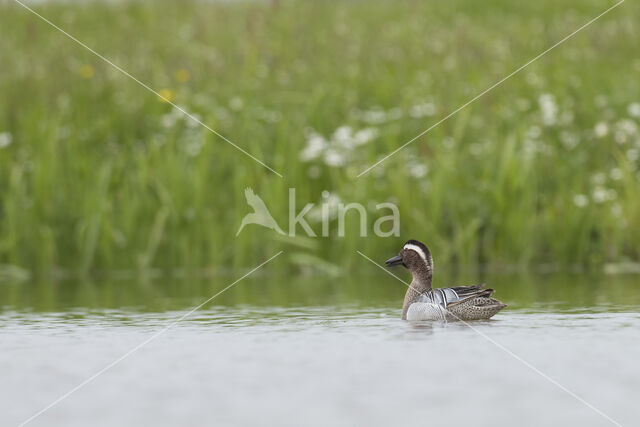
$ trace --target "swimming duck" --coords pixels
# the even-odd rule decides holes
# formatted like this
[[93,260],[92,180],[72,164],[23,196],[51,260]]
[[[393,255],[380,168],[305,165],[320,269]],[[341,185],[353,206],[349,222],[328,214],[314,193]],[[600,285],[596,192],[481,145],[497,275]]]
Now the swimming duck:
[[440,288],[432,289],[433,267],[433,258],[426,245],[416,240],[408,240],[398,255],[386,261],[387,266],[402,265],[412,273],[413,279],[405,295],[402,313],[402,320],[471,320],[488,319],[507,306],[491,296],[495,290],[491,289],[483,289],[483,285],[462,286],[447,288]]

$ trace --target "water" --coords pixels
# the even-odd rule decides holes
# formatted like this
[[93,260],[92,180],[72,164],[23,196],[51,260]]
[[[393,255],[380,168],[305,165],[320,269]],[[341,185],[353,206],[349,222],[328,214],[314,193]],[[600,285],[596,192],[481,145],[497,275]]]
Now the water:
[[[540,374],[546,375],[622,425],[637,425],[640,408],[635,404],[640,391],[640,370],[636,359],[640,351],[640,285],[637,276],[624,277],[569,275],[485,277],[510,306],[492,320],[472,323],[473,329],[461,323],[409,324],[398,319],[403,289],[384,278],[372,275],[351,279],[303,278],[291,279],[257,277],[242,283],[162,334],[32,421],[32,426],[48,426],[303,425],[509,425],[613,425],[607,418]],[[232,277],[198,281],[1,284],[0,351],[0,426],[17,425],[171,323],[230,282]],[[469,283],[463,276],[455,283]]]

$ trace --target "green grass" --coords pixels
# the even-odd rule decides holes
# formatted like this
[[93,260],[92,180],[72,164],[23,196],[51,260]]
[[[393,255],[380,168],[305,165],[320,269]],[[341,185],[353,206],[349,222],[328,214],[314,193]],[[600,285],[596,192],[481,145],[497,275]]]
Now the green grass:
[[[173,114],[170,106],[12,1],[0,4],[0,132],[10,135],[11,143],[0,150],[0,263],[44,274],[59,270],[97,273],[120,270],[228,268],[254,266],[281,249],[286,249],[286,268],[357,268],[367,262],[353,252],[357,249],[380,260],[396,252],[403,241],[414,237],[429,244],[438,264],[596,265],[640,258],[640,225],[639,120],[629,106],[640,102],[639,6],[629,0],[361,178],[360,172],[612,5],[610,1],[475,2],[471,0],[440,2],[386,1],[245,3],[149,2],[38,5],[37,11],[156,90],[163,90],[204,122],[284,175],[281,179],[208,131]],[[263,198],[282,227],[286,228],[289,186],[297,188],[298,206],[321,200],[324,189],[349,202],[396,202],[401,212],[401,238],[359,238],[356,216],[349,216],[346,237],[284,239],[255,225],[234,237],[243,216],[250,211],[244,200],[244,187],[251,187]],[[331,167],[321,159],[300,161],[310,131],[328,138],[341,126],[377,129],[378,137],[352,151],[344,167]],[[417,164],[426,166],[427,174],[420,176]],[[370,123],[383,115],[385,122]]]

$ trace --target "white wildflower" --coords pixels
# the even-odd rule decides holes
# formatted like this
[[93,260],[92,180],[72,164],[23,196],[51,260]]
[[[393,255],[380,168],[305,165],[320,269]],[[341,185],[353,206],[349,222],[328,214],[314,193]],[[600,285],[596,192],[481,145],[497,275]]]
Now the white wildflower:
[[428,168],[425,164],[415,163],[414,164],[410,164],[408,167],[409,173],[410,175],[416,178],[422,178],[427,175],[428,169]]
[[0,149],[8,146],[12,143],[13,139],[12,134],[8,132],[0,132]]
[[332,137],[332,142],[337,145],[348,150],[353,148],[354,143],[352,134],[353,134],[352,128],[349,126],[339,126],[335,131]]
[[320,158],[322,158],[327,165],[334,167],[343,166],[352,158],[356,147],[365,144],[378,136],[378,130],[374,128],[367,128],[361,129],[355,132],[350,126],[345,125],[337,128],[333,133],[329,140],[309,129],[305,130],[307,138],[307,143],[304,149],[300,153],[300,159],[305,162]]
[[409,110],[409,116],[413,118],[418,118],[426,116],[432,116],[436,113],[436,109],[433,103],[422,103],[421,104],[413,105]]
[[348,126],[340,126],[334,133],[331,140],[331,144],[337,147],[339,147],[348,151],[358,146],[365,144],[375,138],[379,132],[374,128],[364,128],[354,133],[352,128]]
[[334,139],[335,140],[339,142],[342,140],[351,139],[352,132],[352,128],[350,126],[344,125],[339,127],[334,131],[333,137]]
[[609,131],[609,128],[606,122],[599,122],[595,125],[594,129],[595,135],[600,138],[601,138],[607,135]]
[[169,128],[174,126],[177,122],[185,117],[183,113],[177,108],[173,107],[170,111],[162,116],[161,120],[164,127]]
[[574,205],[581,208],[586,206],[588,203],[588,198],[586,195],[582,194],[578,194],[573,197],[573,201]]
[[629,149],[626,153],[627,159],[631,162],[632,162],[636,161],[639,157],[639,153],[638,149]]
[[607,200],[606,199],[606,190],[602,187],[596,187],[593,192],[592,196],[595,202],[598,203],[602,203]]
[[622,179],[623,175],[623,173],[621,169],[617,168],[614,168],[610,170],[609,174],[610,178],[614,180],[618,180]]
[[558,109],[554,96],[550,94],[543,94],[539,96],[538,101],[542,116],[542,121],[544,125],[549,126],[554,125],[557,119]]
[[340,167],[346,164],[347,159],[345,154],[333,148],[330,148],[325,151],[324,156],[324,161],[327,166],[334,167]]
[[402,116],[402,112],[399,108],[395,107],[387,111],[377,106],[368,110],[360,111],[356,111],[355,114],[361,120],[369,124],[381,124],[389,121],[398,119]]
[[612,200],[616,199],[617,195],[616,191],[612,189],[607,189],[603,187],[599,186],[594,189],[592,196],[595,202],[599,204]]
[[356,132],[353,136],[354,141],[356,145],[362,145],[376,138],[379,132],[376,128],[365,128]]
[[623,132],[619,130],[615,132],[614,136],[614,140],[619,144],[623,144],[628,141],[628,136]]
[[195,128],[199,127],[202,120],[201,116],[197,114],[192,113],[191,116],[186,118],[186,125],[191,128]]
[[312,134],[308,140],[305,148],[301,151],[300,155],[300,159],[306,162],[318,158],[322,153],[328,145],[327,141],[321,136],[316,134]]
[[627,119],[622,119],[616,123],[616,128],[621,131],[628,135],[632,135],[636,134],[638,130],[638,126],[637,125],[633,120]]
[[635,102],[628,105],[627,110],[628,114],[632,117],[636,118],[640,118],[640,103],[636,102]]
[[386,115],[385,111],[379,108],[375,108],[370,110],[360,112],[359,117],[365,122],[371,124],[380,124],[386,122]]

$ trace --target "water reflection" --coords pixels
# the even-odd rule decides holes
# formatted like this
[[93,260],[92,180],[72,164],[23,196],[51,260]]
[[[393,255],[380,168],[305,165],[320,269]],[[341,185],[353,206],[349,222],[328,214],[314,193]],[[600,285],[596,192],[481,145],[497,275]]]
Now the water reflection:
[[[16,284],[6,283],[0,284],[0,309],[39,312],[66,312],[115,309],[133,312],[165,312],[173,310],[184,310],[198,305],[234,280],[232,276],[222,276],[213,279],[134,281],[68,281],[52,282],[46,281]],[[318,307],[322,306],[400,308],[405,290],[404,285],[390,278],[374,274],[365,274],[330,279],[325,277],[249,277],[212,301],[211,306],[289,307]],[[496,289],[496,296],[507,303],[510,309],[521,309],[558,311],[583,310],[626,310],[640,306],[640,275],[617,276],[572,274],[520,275],[495,275],[483,276],[481,280]],[[478,274],[471,273],[453,274],[440,271],[438,286],[477,283]]]

